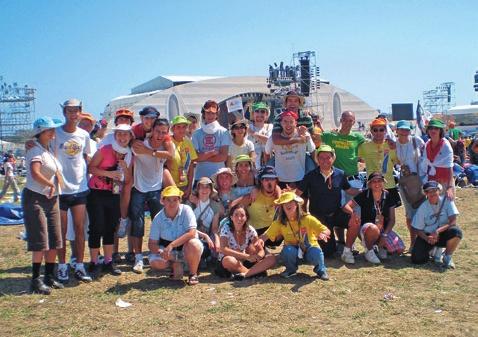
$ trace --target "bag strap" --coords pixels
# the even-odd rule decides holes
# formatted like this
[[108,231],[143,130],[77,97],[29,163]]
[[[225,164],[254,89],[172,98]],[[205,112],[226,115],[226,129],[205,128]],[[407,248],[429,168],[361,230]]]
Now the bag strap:
[[435,218],[434,225],[437,224],[438,220],[439,220],[439,216],[444,206],[445,201],[446,202],[447,197],[446,194],[443,198],[443,199],[439,208],[438,212],[433,215]]
[[412,140],[414,149],[413,151],[414,151],[415,162],[416,162],[417,175],[420,176],[419,172],[418,155],[419,149],[417,148],[417,144],[415,136],[412,136]]

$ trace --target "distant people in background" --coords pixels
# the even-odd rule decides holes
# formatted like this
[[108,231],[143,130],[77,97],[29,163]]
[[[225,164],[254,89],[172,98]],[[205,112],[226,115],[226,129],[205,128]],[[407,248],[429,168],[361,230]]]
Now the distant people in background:
[[448,129],[447,136],[448,136],[455,141],[459,139],[460,134],[462,134],[462,130],[458,128],[456,128],[455,123],[454,121],[450,121],[448,124]]
[[453,168],[453,150],[451,144],[445,137],[445,126],[444,122],[438,119],[433,119],[429,121],[426,130],[427,133],[430,138],[426,143],[422,163],[421,171],[425,173],[424,181],[435,181],[441,184],[444,190],[449,199],[453,199],[455,186],[454,187]]
[[[62,168],[60,163],[55,157],[50,145],[51,140],[55,137],[55,128],[62,124],[53,122],[50,117],[40,117],[33,123],[34,145],[26,152],[27,176],[25,187],[22,193],[22,206],[24,213],[24,221],[27,237],[27,250],[32,252],[32,278],[30,286],[31,292],[49,295],[52,288],[60,289],[64,286],[56,281],[54,274],[56,255],[56,250],[62,247],[62,239],[58,193],[62,184],[61,172]],[[45,276],[43,281],[40,277],[41,262],[45,259]]]
[[183,198],[186,199],[190,196],[194,179],[194,174],[195,164],[198,157],[195,148],[191,141],[187,136],[188,128],[191,122],[183,116],[175,116],[171,123],[172,139],[175,146],[175,154],[173,158],[170,162],[169,169],[176,185],[184,192]]
[[97,142],[99,142],[103,139],[106,134],[108,123],[105,118],[101,119],[102,120],[97,121],[90,136]]
[[4,178],[4,182],[2,190],[0,193],[0,199],[3,199],[9,188],[12,187],[13,193],[13,200],[15,203],[19,201],[19,190],[15,176],[15,167],[14,169],[15,162],[15,158],[13,154],[7,154],[6,159],[3,164],[5,174]]
[[221,126],[217,120],[220,113],[219,106],[215,101],[209,100],[203,106],[201,112],[203,122],[202,126],[193,133],[192,137],[192,141],[198,155],[198,157],[195,174],[196,181],[202,177],[210,177],[220,169],[225,167],[225,163],[227,159],[229,147],[232,144],[228,130]]
[[433,257],[436,263],[442,263],[445,268],[455,268],[452,256],[459,244],[463,236],[461,229],[457,225],[456,220],[459,213],[454,202],[444,196],[440,196],[441,185],[434,181],[430,181],[424,184],[423,189],[426,195],[427,199],[419,208],[413,220],[413,227],[417,232],[418,236],[412,251],[412,262],[416,264],[422,264],[429,261],[429,253],[432,248],[437,247],[445,247],[445,251],[442,258],[441,252]]
[[455,142],[453,146],[454,160],[457,163],[462,167],[465,163],[465,157],[466,151],[464,139],[462,133],[460,133],[458,138]]
[[259,169],[266,164],[264,153],[265,155],[265,145],[268,139],[272,133],[272,124],[268,123],[270,112],[270,110],[266,103],[262,102],[259,102],[252,105],[251,121],[249,125],[248,132],[248,136],[254,144],[254,149],[256,156],[255,161],[255,165],[256,169]]
[[230,126],[230,130],[232,141],[228,151],[227,167],[229,167],[234,170],[235,170],[236,163],[235,160],[237,156],[242,155],[248,155],[255,163],[255,156],[256,156],[253,142],[248,139],[247,140],[248,120],[237,120]]
[[469,155],[470,163],[474,165],[478,165],[478,138],[475,138],[472,142],[469,147],[469,152],[468,150]]

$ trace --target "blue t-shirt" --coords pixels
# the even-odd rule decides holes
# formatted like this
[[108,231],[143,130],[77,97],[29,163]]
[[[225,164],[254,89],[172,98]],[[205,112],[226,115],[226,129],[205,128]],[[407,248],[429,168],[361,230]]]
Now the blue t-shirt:
[[181,204],[178,212],[175,218],[171,219],[167,217],[164,209],[159,212],[154,218],[151,225],[150,234],[150,239],[158,241],[161,239],[168,241],[173,241],[187,232],[191,229],[197,229],[197,224],[195,214],[191,207],[187,205]]
[[[193,133],[192,138],[192,142],[195,148],[197,153],[202,153],[214,150],[219,150],[223,146],[231,146],[231,139],[229,131],[221,126],[219,130],[212,134],[208,134],[204,132],[202,128],[198,129]],[[211,177],[215,173],[221,168],[225,167],[225,162],[200,162],[198,161],[196,165],[195,178],[196,180],[202,177]]]

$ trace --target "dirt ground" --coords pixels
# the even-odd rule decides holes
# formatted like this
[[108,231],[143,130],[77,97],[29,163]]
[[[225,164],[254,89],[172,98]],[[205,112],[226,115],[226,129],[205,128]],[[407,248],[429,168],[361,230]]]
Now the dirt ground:
[[[286,280],[279,277],[282,267],[271,270],[268,277],[235,282],[218,278],[207,271],[201,273],[199,285],[192,287],[180,281],[171,281],[166,274],[157,274],[148,270],[142,275],[135,275],[128,264],[122,265],[123,275],[116,277],[108,275],[90,284],[78,284],[73,278],[65,290],[56,290],[49,296],[27,294],[30,278],[30,256],[25,249],[25,243],[17,238],[24,226],[0,227],[0,336],[275,336],[478,336],[478,235],[477,222],[478,189],[464,189],[458,191],[457,205],[461,213],[458,222],[465,236],[454,257],[457,269],[446,272],[431,263],[420,267],[413,266],[408,255],[393,257],[378,267],[365,262],[362,253],[354,266],[346,266],[338,259],[326,259],[331,279],[328,283],[314,278],[311,266],[301,266],[298,276]],[[404,223],[403,208],[399,208],[396,228],[408,245],[408,237]],[[132,304],[127,308],[116,307],[115,303],[119,298]]]

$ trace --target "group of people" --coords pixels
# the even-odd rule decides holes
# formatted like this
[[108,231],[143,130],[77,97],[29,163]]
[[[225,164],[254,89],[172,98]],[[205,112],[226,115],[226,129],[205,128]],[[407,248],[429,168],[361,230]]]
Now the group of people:
[[[48,295],[52,288],[62,288],[69,280],[69,264],[78,280],[88,283],[104,274],[121,275],[118,241],[127,236],[128,250],[125,259],[133,264],[132,271],[141,274],[144,268],[143,241],[145,233],[145,213],[149,211],[151,222],[148,244],[150,268],[157,270],[171,270],[170,278],[181,279],[186,272],[188,285],[198,284],[199,269],[212,264],[217,275],[238,280],[267,274],[267,270],[280,263],[286,267],[280,276],[293,277],[301,263],[311,264],[318,279],[329,280],[324,258],[338,255],[346,263],[355,263],[357,237],[363,243],[366,261],[377,264],[391,255],[404,253],[404,243],[393,230],[397,221],[394,209],[403,204],[410,233],[412,262],[421,263],[428,261],[432,247],[446,247],[443,255],[433,254],[446,267],[453,267],[452,255],[463,235],[455,222],[458,212],[454,203],[453,154],[450,144],[444,137],[443,122],[432,119],[426,128],[430,139],[425,143],[410,134],[411,126],[406,120],[398,122],[396,141],[387,136],[387,119],[376,118],[370,123],[371,139],[367,140],[362,133],[351,131],[355,123],[354,112],[343,111],[338,130],[327,131],[303,109],[304,97],[291,90],[284,98],[284,110],[270,122],[270,109],[264,101],[251,105],[250,120],[239,118],[230,125],[229,130],[219,124],[220,104],[209,99],[201,109],[201,125],[195,115],[177,116],[170,121],[160,117],[159,111],[152,106],[144,107],[135,122],[135,113],[125,108],[116,111],[111,132],[103,137],[92,138],[91,133],[96,122],[92,115],[82,111],[82,102],[72,98],[62,104],[64,122],[45,117],[37,119],[33,126],[34,139],[26,143],[27,181],[22,194],[28,249],[32,254],[32,291]],[[426,199],[418,203],[406,184],[396,183],[393,173],[397,164],[411,176],[417,176]],[[71,241],[72,253],[70,264],[66,263],[66,241]],[[86,240],[89,248],[90,263],[84,264]],[[365,164],[366,180],[359,170],[360,162]],[[41,263],[45,260],[45,278],[40,277]],[[273,254],[274,247],[282,247],[280,254]]]

